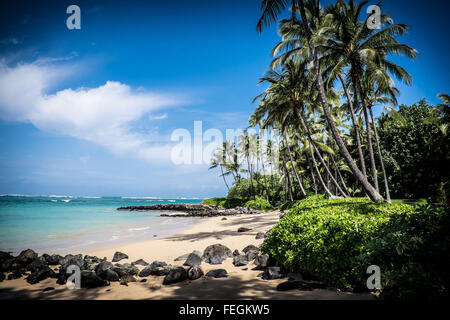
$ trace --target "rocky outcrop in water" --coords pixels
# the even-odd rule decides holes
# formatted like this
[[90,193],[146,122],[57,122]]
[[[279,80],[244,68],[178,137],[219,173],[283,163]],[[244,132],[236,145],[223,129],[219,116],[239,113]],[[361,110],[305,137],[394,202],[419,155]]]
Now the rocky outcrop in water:
[[157,205],[141,206],[135,206],[121,207],[116,210],[139,211],[173,211],[178,213],[161,213],[161,216],[179,217],[194,216],[208,217],[215,216],[224,216],[244,214],[258,214],[264,212],[244,207],[226,208],[214,206],[210,206],[201,204],[155,204]]

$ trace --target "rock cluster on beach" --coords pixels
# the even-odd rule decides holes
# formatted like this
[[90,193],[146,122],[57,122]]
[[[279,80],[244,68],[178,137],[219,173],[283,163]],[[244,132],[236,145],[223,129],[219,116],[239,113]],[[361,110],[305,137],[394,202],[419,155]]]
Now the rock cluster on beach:
[[142,206],[133,206],[123,207],[117,208],[117,210],[136,211],[147,211],[151,210],[164,211],[169,211],[180,212],[178,213],[161,213],[161,216],[179,217],[194,216],[206,217],[219,216],[226,216],[244,214],[258,214],[264,212],[257,210],[253,209],[244,207],[226,208],[214,206],[205,205],[201,204],[154,204],[156,205]]
[[[81,288],[90,288],[107,286],[114,281],[127,286],[129,282],[137,282],[139,277],[139,282],[145,282],[148,276],[163,277],[162,285],[168,285],[188,280],[192,281],[202,278],[225,278],[229,276],[226,269],[220,268],[212,269],[205,273],[202,268],[202,264],[219,265],[228,258],[233,259],[232,263],[236,267],[246,266],[253,262],[253,270],[261,270],[259,277],[265,280],[279,279],[287,277],[287,271],[268,255],[260,253],[259,247],[249,244],[240,251],[236,249],[232,252],[230,248],[218,243],[206,247],[202,253],[196,250],[179,257],[174,260],[184,262],[182,266],[169,264],[163,261],[155,261],[148,263],[142,259],[137,260],[131,263],[116,263],[124,259],[128,259],[128,255],[120,252],[116,252],[111,262],[104,258],[86,255],[84,257],[80,254],[75,255],[69,254],[65,256],[44,254],[40,256],[31,249],[24,250],[19,255],[15,256],[5,252],[0,252],[0,281],[18,279],[26,275],[25,279],[29,284],[34,284],[49,278],[55,279],[57,284],[65,285],[70,275],[68,267],[74,265],[79,267],[81,272]],[[279,290],[289,290],[295,288],[308,288],[323,287],[323,283],[303,280],[302,276],[290,278],[288,283],[280,284]],[[52,286],[43,290],[54,290]]]

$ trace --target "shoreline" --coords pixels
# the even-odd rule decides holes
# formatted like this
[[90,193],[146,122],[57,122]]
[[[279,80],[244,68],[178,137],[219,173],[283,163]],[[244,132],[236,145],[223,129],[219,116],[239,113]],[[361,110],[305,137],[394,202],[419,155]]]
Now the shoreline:
[[[26,282],[24,278],[0,282],[0,299],[208,299],[366,299],[372,299],[373,295],[344,292],[333,289],[324,289],[277,291],[277,285],[288,280],[287,278],[270,280],[264,280],[259,277],[261,270],[254,270],[254,262],[250,262],[244,266],[233,266],[233,258],[228,258],[220,264],[213,265],[202,262],[201,267],[205,274],[209,271],[215,269],[225,269],[228,273],[227,278],[220,278],[202,277],[196,280],[187,280],[169,285],[162,285],[164,277],[152,276],[145,277],[145,282],[139,282],[143,278],[136,276],[137,282],[129,282],[126,286],[116,282],[111,282],[109,286],[89,289],[70,290],[64,285],[55,284],[55,279],[49,278],[32,285]],[[203,252],[206,247],[215,244],[223,244],[232,251],[236,249],[241,252],[243,248],[249,245],[259,246],[265,239],[256,239],[256,233],[261,232],[266,232],[278,222],[280,213],[276,210],[255,215],[247,214],[225,217],[220,216],[216,217],[200,218],[202,221],[176,234],[163,238],[136,242],[113,247],[91,250],[82,253],[102,258],[106,257],[110,262],[116,251],[125,253],[129,258],[119,261],[120,265],[142,259],[149,263],[156,261],[163,261],[172,266],[182,266],[186,259],[175,261],[176,258],[196,250]],[[251,229],[244,232],[236,231],[242,226]],[[48,291],[42,291],[49,287],[54,288]],[[141,271],[143,266],[138,266]]]

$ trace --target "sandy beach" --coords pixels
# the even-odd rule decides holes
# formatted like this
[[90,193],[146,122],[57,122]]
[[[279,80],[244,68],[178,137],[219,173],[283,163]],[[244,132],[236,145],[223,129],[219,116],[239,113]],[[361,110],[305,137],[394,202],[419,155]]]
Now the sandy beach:
[[[247,266],[235,267],[232,263],[233,259],[229,258],[219,265],[211,265],[204,262],[200,265],[206,275],[209,270],[221,268],[226,269],[229,277],[220,279],[204,277],[193,281],[189,280],[171,285],[162,285],[163,277],[152,276],[146,277],[147,282],[139,282],[141,278],[137,276],[138,282],[130,282],[128,286],[122,285],[118,282],[111,282],[110,286],[88,289],[68,290],[65,285],[59,285],[55,283],[55,279],[47,279],[33,285],[27,283],[24,279],[6,280],[0,283],[0,299],[118,299],[122,300],[135,299],[372,299],[373,295],[342,292],[333,289],[295,290],[281,292],[276,290],[277,285],[287,279],[263,280],[258,276],[261,270],[252,270],[254,266],[252,261]],[[279,219],[279,212],[275,211],[254,215],[238,215],[225,218],[219,217],[202,218],[198,224],[175,235],[160,239],[156,238],[146,241],[122,245],[118,247],[100,249],[80,253],[102,257],[106,257],[110,262],[116,250],[128,255],[129,259],[121,260],[120,263],[130,263],[139,259],[143,259],[149,263],[158,260],[174,265],[182,265],[184,261],[174,261],[177,257],[195,250],[202,252],[209,245],[220,243],[233,250],[241,250],[249,244],[260,245],[264,239],[255,239],[256,232],[267,232]],[[252,230],[244,232],[237,232],[239,227],[246,227]],[[43,290],[49,287],[55,288],[47,291]],[[70,252],[74,254],[79,252]]]

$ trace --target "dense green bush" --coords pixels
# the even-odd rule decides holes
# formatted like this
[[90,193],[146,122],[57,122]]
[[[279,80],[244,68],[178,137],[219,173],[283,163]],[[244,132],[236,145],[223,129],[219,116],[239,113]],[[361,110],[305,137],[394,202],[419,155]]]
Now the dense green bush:
[[449,297],[450,277],[450,207],[440,207],[420,206],[412,213],[406,213],[393,216],[390,220],[376,231],[375,238],[366,245],[366,252],[358,257],[360,273],[362,277],[366,267],[373,264],[379,266],[381,270],[382,289],[379,297],[387,299],[432,299]]
[[285,201],[278,205],[278,209],[282,211],[284,211],[292,208],[297,202],[298,201]]
[[221,204],[219,203],[226,200],[226,198],[224,197],[216,197],[212,198],[207,198],[202,201],[202,204],[207,205],[215,206],[219,206]]
[[327,281],[331,285],[342,287],[348,286],[353,283],[355,277],[353,265],[353,258],[363,253],[364,248],[371,239],[377,228],[383,223],[387,222],[390,216],[396,214],[412,212],[414,207],[403,204],[376,204],[365,198],[339,199],[326,199],[323,195],[309,197],[300,201],[286,214],[282,217],[280,221],[272,230],[262,247],[262,251],[270,254],[281,264],[291,271],[295,271]]
[[231,208],[245,205],[246,201],[245,199],[236,198],[217,197],[213,198],[203,199],[202,204],[214,206],[224,207],[227,208]]
[[245,207],[261,210],[268,210],[272,209],[272,207],[270,203],[264,198],[260,197],[257,197],[255,200],[251,200],[245,203]]
[[391,194],[392,198],[407,198],[412,199],[433,197],[435,201],[446,202],[450,204],[447,191],[450,183],[450,171],[447,166],[450,161],[450,134],[444,132],[443,128],[448,125],[450,118],[448,106],[442,114],[423,99],[417,103],[410,106],[400,105],[395,117],[390,114],[382,114],[378,119],[377,128]]

